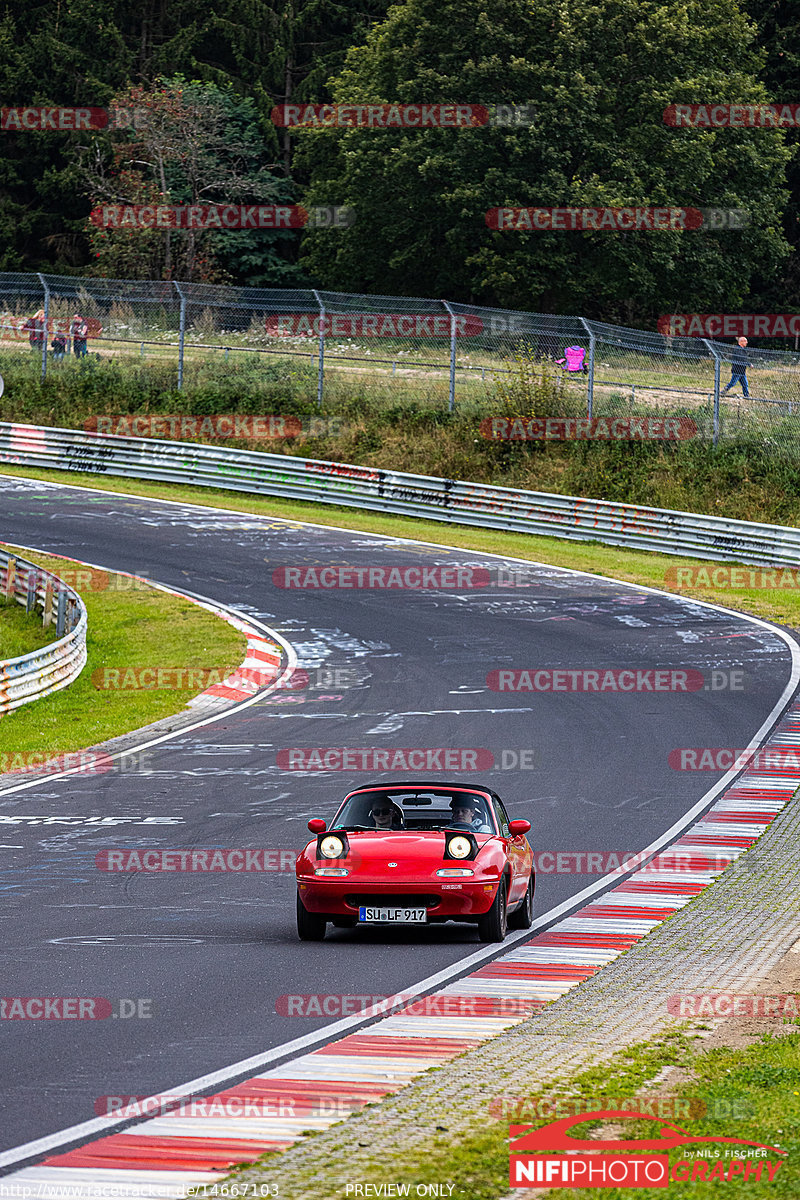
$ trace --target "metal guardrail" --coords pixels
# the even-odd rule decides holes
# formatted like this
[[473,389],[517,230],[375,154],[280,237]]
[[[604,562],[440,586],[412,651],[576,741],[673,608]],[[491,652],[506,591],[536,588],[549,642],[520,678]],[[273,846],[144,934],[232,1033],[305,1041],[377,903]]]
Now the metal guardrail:
[[800,529],[582,498],[527,491],[262,452],[225,449],[194,443],[95,434],[55,428],[0,423],[0,463],[182,483],[438,520],[445,522],[607,544],[713,560],[725,560],[771,566],[800,566]]
[[79,675],[86,663],[87,612],[80,596],[57,576],[17,556],[0,551],[0,592],[5,599],[18,601],[29,613],[38,608],[42,613],[42,624],[46,627],[55,621],[57,641],[22,656],[0,661],[0,716],[71,684]]

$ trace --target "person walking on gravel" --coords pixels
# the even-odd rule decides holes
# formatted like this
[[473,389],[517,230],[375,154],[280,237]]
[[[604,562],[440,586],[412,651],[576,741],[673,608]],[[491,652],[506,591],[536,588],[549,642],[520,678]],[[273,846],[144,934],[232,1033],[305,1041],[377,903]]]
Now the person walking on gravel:
[[746,348],[748,344],[747,338],[742,336],[737,339],[737,346],[733,348],[731,355],[731,368],[732,372],[731,379],[723,390],[722,394],[726,394],[737,382],[741,383],[744,397],[749,397],[749,393],[746,372],[749,363],[749,359]]

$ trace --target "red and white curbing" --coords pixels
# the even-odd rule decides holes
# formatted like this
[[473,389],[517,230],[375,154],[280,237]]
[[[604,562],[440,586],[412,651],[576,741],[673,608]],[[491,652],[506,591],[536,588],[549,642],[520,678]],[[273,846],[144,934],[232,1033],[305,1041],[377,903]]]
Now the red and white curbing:
[[232,674],[220,682],[209,687],[192,699],[187,706],[196,707],[212,699],[238,702],[252,698],[261,690],[272,685],[281,673],[282,653],[280,645],[255,632],[252,626],[223,609],[205,603],[203,604],[247,636],[246,658]]
[[[103,1198],[122,1195],[134,1200],[185,1196],[187,1188],[217,1181],[236,1163],[252,1162],[265,1152],[285,1150],[306,1132],[322,1130],[346,1115],[401,1089],[423,1072],[485,1042],[577,986],[628,949],[713,882],[724,870],[721,859],[733,860],[752,846],[800,787],[800,703],[794,703],[768,742],[770,750],[783,750],[780,767],[747,769],[693,826],[622,883],[527,942],[435,993],[437,997],[470,998],[468,1015],[416,1015],[428,1005],[414,1004],[348,1036],[208,1098],[204,1102],[228,1110],[239,1100],[274,1100],[275,1116],[160,1116],[88,1143],[3,1178],[4,1188],[19,1185],[19,1195],[52,1194],[69,1184],[71,1196]],[[495,1015],[503,1000],[515,1002],[513,1015]],[[671,869],[680,853],[681,870]]]

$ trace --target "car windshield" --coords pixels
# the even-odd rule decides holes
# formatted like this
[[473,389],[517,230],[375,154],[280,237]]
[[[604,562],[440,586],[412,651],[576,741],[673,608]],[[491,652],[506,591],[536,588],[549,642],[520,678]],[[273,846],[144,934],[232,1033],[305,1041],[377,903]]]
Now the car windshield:
[[495,827],[488,798],[484,794],[464,789],[398,789],[367,790],[355,793],[349,797],[331,825],[331,829],[414,831],[453,828],[469,829],[477,833],[495,833]]

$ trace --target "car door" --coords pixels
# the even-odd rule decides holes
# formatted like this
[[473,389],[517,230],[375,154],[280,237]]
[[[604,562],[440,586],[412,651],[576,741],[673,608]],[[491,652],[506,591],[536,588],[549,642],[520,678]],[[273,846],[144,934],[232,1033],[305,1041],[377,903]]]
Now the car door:
[[511,836],[509,830],[509,816],[500,798],[495,795],[494,804],[499,828],[504,841],[511,870],[511,883],[508,900],[511,905],[522,899],[527,887],[529,871],[530,851],[525,835]]

